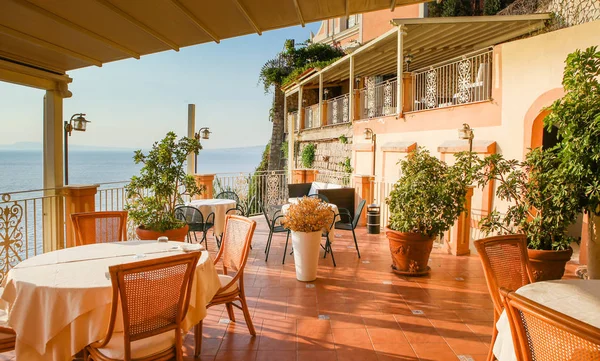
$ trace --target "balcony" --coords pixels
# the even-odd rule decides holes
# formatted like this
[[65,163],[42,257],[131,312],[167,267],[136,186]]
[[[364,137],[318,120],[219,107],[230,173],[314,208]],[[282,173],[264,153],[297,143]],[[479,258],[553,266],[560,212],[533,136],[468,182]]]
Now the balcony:
[[397,113],[397,79],[395,78],[377,83],[374,82],[374,77],[370,77],[367,83],[371,82],[371,84],[367,84],[367,86],[357,91],[359,102],[359,110],[358,119],[367,119],[392,115]]
[[411,111],[420,111],[474,103],[491,100],[492,90],[492,49],[487,49],[481,52],[472,53],[437,64],[430,67],[413,72],[411,76],[410,103]]

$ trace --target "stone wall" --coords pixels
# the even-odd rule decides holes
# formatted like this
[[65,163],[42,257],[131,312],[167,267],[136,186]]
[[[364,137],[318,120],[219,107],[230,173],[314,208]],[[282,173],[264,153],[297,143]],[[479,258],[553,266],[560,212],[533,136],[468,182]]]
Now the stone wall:
[[600,19],[600,1],[596,0],[517,0],[505,9],[500,12],[499,15],[518,15],[538,13],[552,13],[555,15],[554,24],[551,25],[549,30],[553,30],[557,28],[561,28],[589,22]]
[[[316,147],[315,156],[315,160],[313,164],[313,169],[341,172],[345,172],[344,168],[340,163],[345,162],[346,158],[351,158],[352,154],[352,129],[347,123],[342,125],[330,126],[321,128],[306,130],[300,133],[296,141],[297,145],[295,156],[295,167],[299,169],[304,168],[301,161],[301,154],[306,145],[313,143]],[[344,144],[340,142],[339,136],[343,134],[348,138],[348,142]]]

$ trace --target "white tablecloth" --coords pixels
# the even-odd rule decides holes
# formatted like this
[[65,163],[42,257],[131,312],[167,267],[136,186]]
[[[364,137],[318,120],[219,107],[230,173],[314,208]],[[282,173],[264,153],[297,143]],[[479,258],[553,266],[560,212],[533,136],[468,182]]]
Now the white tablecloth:
[[236,203],[234,200],[224,199],[202,199],[198,200],[193,200],[185,205],[196,207],[201,212],[203,216],[205,221],[211,212],[215,214],[214,229],[215,235],[221,236],[224,230],[224,228],[226,213],[228,210],[236,207]]
[[[558,280],[533,283],[520,288],[515,292],[545,306],[596,327],[600,327],[600,280]],[[507,315],[503,311],[496,325],[498,331],[498,335],[493,348],[494,354],[499,361],[516,361],[517,359],[514,351],[514,347]]]
[[[7,274],[4,284],[5,289],[1,297],[6,303],[9,318],[8,323],[17,333],[16,352],[17,360],[27,361],[42,360],[66,361],[89,344],[104,337],[109,323],[112,300],[112,285],[106,274],[109,266],[141,260],[163,257],[183,253],[173,247],[194,247],[180,242],[159,243],[155,241],[132,241],[87,245],[65,249],[40,255],[21,262]],[[204,250],[198,263],[191,292],[190,306],[183,326],[188,330],[206,316],[206,305],[216,293],[220,286],[219,279],[211,257]],[[122,318],[117,319],[117,329],[122,331]]]
[[[341,220],[339,213],[338,207],[334,204],[330,203],[327,203],[327,204],[335,214],[335,221],[330,225],[329,226],[329,232],[331,232],[334,228],[335,222],[337,222]],[[282,206],[281,212],[285,215],[288,211],[291,204],[295,204],[302,198],[291,198],[288,200],[290,204],[286,204]],[[330,243],[333,243],[335,237],[330,236]]]

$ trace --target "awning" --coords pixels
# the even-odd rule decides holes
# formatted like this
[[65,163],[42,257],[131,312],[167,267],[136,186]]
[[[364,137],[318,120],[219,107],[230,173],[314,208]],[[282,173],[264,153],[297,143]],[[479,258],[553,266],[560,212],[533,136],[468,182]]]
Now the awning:
[[[546,20],[550,19],[551,14],[533,14],[531,15],[432,18],[400,19],[393,20],[394,24],[401,27],[403,34],[403,56],[412,55],[411,71],[428,67],[449,59],[533,33],[543,28]],[[322,77],[325,84],[334,84],[348,78],[349,74],[350,57],[354,57],[354,75],[358,77],[396,73],[397,65],[398,29],[394,28],[342,58],[321,70]],[[313,85],[318,83],[319,72],[297,82],[296,86],[286,86],[287,95],[297,91],[297,85]]]
[[419,0],[225,0],[207,1],[185,0],[1,0],[0,5],[0,60],[7,60],[62,74],[67,71],[92,65],[100,66],[105,63],[127,58],[137,58],[144,55],[172,49],[177,51],[183,47],[250,34],[338,17],[424,2]]

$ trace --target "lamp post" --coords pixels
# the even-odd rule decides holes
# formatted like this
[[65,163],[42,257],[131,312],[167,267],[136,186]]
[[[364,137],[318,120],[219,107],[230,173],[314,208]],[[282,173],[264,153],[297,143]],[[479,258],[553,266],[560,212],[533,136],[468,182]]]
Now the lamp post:
[[[211,133],[208,127],[201,127],[198,132],[196,132],[194,136],[196,140],[205,139],[203,140],[208,140]],[[194,173],[197,174],[197,167],[198,163],[197,159],[198,155],[198,152],[195,153],[194,164]]]
[[462,128],[458,130],[459,139],[464,140],[468,140],[469,142],[469,165],[471,165],[471,157],[473,146],[474,133],[472,128],[466,123],[464,123]]
[[364,135],[366,140],[371,140],[371,141],[373,145],[373,156],[372,169],[372,173],[373,177],[375,177],[376,161],[376,135],[371,128],[366,128],[364,131]]
[[78,131],[86,131],[87,123],[91,122],[85,119],[85,114],[81,113],[77,113],[72,116],[68,122],[66,120],[64,123],[64,160],[65,164],[64,177],[64,184],[68,186],[68,139],[71,135],[73,130]]

